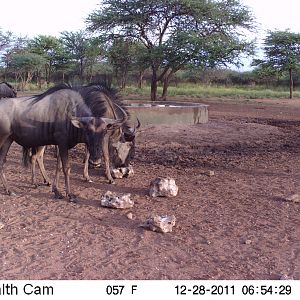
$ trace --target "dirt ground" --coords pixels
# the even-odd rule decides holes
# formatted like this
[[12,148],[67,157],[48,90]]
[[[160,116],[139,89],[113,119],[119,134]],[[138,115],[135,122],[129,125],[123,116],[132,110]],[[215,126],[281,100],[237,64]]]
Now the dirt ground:
[[[285,197],[294,193],[300,193],[300,100],[255,100],[239,102],[224,100],[206,101],[209,106],[209,123],[202,125],[159,125],[144,127],[137,139],[137,149],[134,164],[135,175],[131,178],[118,179],[116,185],[108,185],[97,169],[91,171],[94,183],[83,182],[82,146],[71,151],[72,166],[71,183],[73,190],[80,198],[79,203],[75,204],[53,198],[50,187],[42,186],[35,189],[30,185],[30,172],[22,167],[20,147],[15,144],[11,147],[6,164],[6,176],[17,196],[5,196],[1,188],[0,201],[0,279],[251,279],[278,279],[283,275],[300,280],[300,203],[286,202]],[[159,176],[172,176],[179,187],[179,195],[174,198],[149,198],[148,191],[150,181]],[[136,206],[128,210],[117,210],[100,207],[100,197],[108,190],[131,194]],[[140,226],[151,214],[176,215],[176,225],[172,233],[161,234],[145,230]],[[54,173],[55,160],[50,149],[46,154],[45,164],[50,176]],[[215,171],[215,176],[206,176],[204,171]],[[133,215],[133,220],[126,217],[130,211]]]

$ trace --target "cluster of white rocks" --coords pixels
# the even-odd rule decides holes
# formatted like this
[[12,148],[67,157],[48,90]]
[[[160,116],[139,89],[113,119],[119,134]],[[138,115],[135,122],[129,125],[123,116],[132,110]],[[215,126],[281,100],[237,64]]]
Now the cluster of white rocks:
[[[178,187],[176,184],[174,179],[169,177],[163,178],[159,177],[151,181],[149,191],[149,195],[152,197],[175,197],[178,193]],[[140,226],[142,227],[155,232],[162,232],[160,233],[172,232],[172,228],[175,226],[176,220],[174,215],[169,216],[167,215],[152,215]],[[130,199],[131,194],[127,193],[123,194],[109,191],[107,191],[100,199],[102,206],[111,208],[122,209],[126,209],[134,207],[134,201]],[[115,178],[119,178],[131,176],[134,174],[132,167],[128,168],[121,168],[115,169],[113,175]],[[127,214],[128,219],[134,219],[132,213]]]
[[131,194],[130,193],[122,194],[109,191],[107,191],[101,198],[101,205],[105,207],[114,208],[124,209],[131,208],[134,206],[134,200],[133,202],[130,198]]

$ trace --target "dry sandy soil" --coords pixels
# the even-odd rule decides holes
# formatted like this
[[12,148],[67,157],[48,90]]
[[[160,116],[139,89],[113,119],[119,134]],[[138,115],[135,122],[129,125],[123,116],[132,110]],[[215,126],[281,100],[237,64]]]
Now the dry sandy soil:
[[[120,179],[113,186],[106,183],[103,176],[99,176],[99,170],[92,170],[93,183],[84,183],[82,175],[82,146],[71,151],[72,165],[71,184],[80,201],[76,204],[54,199],[50,187],[42,186],[35,189],[30,185],[30,172],[20,165],[21,156],[20,147],[15,144],[11,147],[6,164],[6,175],[17,196],[7,196],[0,192],[0,221],[3,226],[0,230],[0,279],[278,279],[284,275],[300,280],[300,203],[286,202],[284,197],[300,191],[300,101],[278,100],[255,100],[240,102],[215,100],[207,102],[210,106],[210,121],[204,125],[149,126],[143,128],[137,140],[137,150],[134,165],[135,174],[133,178]],[[179,195],[174,198],[149,198],[148,191],[150,181],[159,176],[172,176],[179,187]],[[130,193],[136,205],[130,210],[117,210],[100,207],[100,198],[107,190]],[[161,234],[145,230],[140,226],[151,214],[176,215],[177,222],[172,233]],[[53,176],[55,161],[51,150],[46,153],[45,162],[48,172]],[[214,170],[215,176],[208,176],[202,173]],[[129,211],[133,214],[133,220],[126,218]]]

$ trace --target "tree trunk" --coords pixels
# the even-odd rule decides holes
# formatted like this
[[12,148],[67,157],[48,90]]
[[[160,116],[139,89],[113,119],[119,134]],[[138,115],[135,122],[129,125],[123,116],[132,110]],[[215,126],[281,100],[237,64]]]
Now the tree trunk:
[[27,74],[26,76],[25,74],[26,79],[25,80],[24,88],[26,88],[29,83],[31,82],[33,75],[32,73],[28,71]]
[[156,101],[157,99],[157,69],[153,67],[152,66],[152,70],[151,87],[151,101]]
[[41,90],[42,86],[41,76],[39,70],[37,73],[37,84],[40,90]]
[[121,88],[123,91],[126,87],[128,72],[127,68],[123,68],[125,69],[121,70]]
[[142,89],[143,83],[143,81],[144,71],[140,71],[139,73],[138,88],[141,89]]
[[83,59],[80,59],[80,80],[83,85]]
[[162,101],[166,101],[167,97],[167,92],[169,84],[169,76],[166,76],[163,80],[163,89],[162,93],[161,98]]
[[121,80],[121,89],[124,90],[126,86],[127,77],[126,73],[122,73]]
[[161,98],[162,101],[166,101],[167,97],[167,94],[170,81],[171,77],[173,74],[174,73],[172,69],[171,72],[166,74],[164,77],[163,82],[163,90]]
[[292,69],[289,69],[289,79],[290,93],[290,97],[288,98],[292,99],[293,97],[293,89],[294,91],[293,84]]
[[162,80],[163,84],[163,90],[161,98],[162,101],[166,101],[167,97],[168,89],[170,81],[171,78],[174,73],[176,73],[176,70],[170,68],[169,71],[167,71],[164,75]]
[[47,65],[45,67],[45,74],[47,86],[49,86],[51,80],[50,76],[51,78],[51,64]]

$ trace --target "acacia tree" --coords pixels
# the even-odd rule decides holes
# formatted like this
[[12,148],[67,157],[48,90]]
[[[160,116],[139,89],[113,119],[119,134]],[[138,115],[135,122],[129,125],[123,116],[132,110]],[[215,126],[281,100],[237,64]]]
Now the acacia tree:
[[44,57],[38,54],[27,52],[19,52],[21,53],[16,53],[12,54],[11,61],[10,59],[9,67],[15,75],[17,81],[20,80],[21,82],[21,90],[24,90],[27,84],[30,83],[35,73],[39,72],[42,69],[46,62]]
[[93,37],[89,37],[88,44],[87,43],[86,53],[85,64],[87,80],[91,82],[93,77],[97,71],[97,67],[99,67],[99,64],[103,59],[107,51],[103,48],[101,40],[97,38]]
[[79,65],[79,73],[80,79],[83,83],[85,69],[89,66],[90,73],[92,72],[93,66],[97,60],[102,54],[103,50],[100,46],[100,40],[92,37],[88,37],[85,31],[82,30],[77,32],[63,32],[61,35],[61,39],[63,44],[65,48],[65,51],[69,53],[69,58]]
[[270,32],[267,36],[264,41],[264,46],[265,58],[261,60],[257,59],[253,61],[253,65],[259,67],[263,70],[267,70],[269,74],[275,73],[276,74],[281,74],[288,71],[289,77],[289,84],[290,94],[289,96],[292,100],[293,96],[294,85],[293,82],[293,74],[300,66],[300,33],[293,33],[287,30],[285,31],[276,31]]
[[86,51],[88,42],[88,38],[87,40],[86,35],[83,31],[75,32],[68,32],[66,31],[61,33],[61,39],[63,43],[65,48],[69,53],[69,57],[77,63],[79,64],[79,72],[80,80],[83,81],[84,65],[84,60],[86,55]]
[[148,66],[143,60],[143,53],[144,47],[141,48],[140,44],[130,39],[119,38],[114,40],[112,44],[108,49],[108,58],[110,63],[113,67],[114,74],[118,81],[120,88],[124,89],[126,85],[128,74],[131,71],[137,70],[139,74],[138,85],[141,88],[142,82],[143,73]]
[[132,57],[130,49],[131,48],[131,44],[130,40],[125,40],[124,38],[120,38],[114,40],[110,48],[109,47],[108,55],[109,61],[113,67],[114,74],[117,79],[119,83],[119,86],[123,89],[125,88],[128,72],[132,63]]
[[[102,8],[91,13],[87,20],[88,30],[98,33],[109,40],[121,37],[129,38],[141,42],[146,49],[148,61],[152,71],[151,90],[151,100],[157,100],[157,83],[163,79],[167,79],[178,70],[198,57],[198,61],[203,57],[202,53],[210,50],[203,41],[207,42],[210,37],[215,41],[214,47],[214,56],[210,55],[210,60],[222,57],[226,60],[226,51],[232,47],[235,54],[237,49],[228,45],[225,49],[218,46],[218,39],[212,36],[217,36],[229,42],[233,39],[240,47],[239,38],[241,33],[240,29],[251,29],[253,24],[253,17],[247,8],[241,5],[239,0],[126,0],[103,0]],[[182,55],[177,55],[174,60],[174,52],[169,49],[180,49]],[[238,48],[239,53],[242,48]]]
[[9,45],[12,39],[12,35],[11,32],[2,32],[1,27],[0,29],[0,51]]
[[242,41],[235,34],[228,35],[218,32],[214,32],[207,36],[199,35],[199,32],[177,32],[177,34],[170,38],[167,44],[166,58],[162,65],[164,69],[161,76],[163,84],[162,100],[166,100],[167,90],[171,76],[181,69],[188,65],[192,67],[204,70],[210,68],[223,67],[229,64],[238,66],[241,64],[239,57],[241,53],[253,54],[254,48],[252,42]]
[[39,35],[30,42],[29,46],[30,52],[38,54],[44,57],[45,59],[45,76],[47,84],[51,83],[50,82],[52,73],[55,71],[57,63],[58,63],[58,58],[62,50],[62,45],[61,41],[57,38],[56,37],[43,35]]
[[4,73],[4,77],[6,77],[6,72],[8,65],[9,58],[11,51],[12,45],[15,39],[11,32],[7,31],[8,32],[3,32],[0,27],[0,55],[1,53],[0,62],[0,66],[3,66]]

